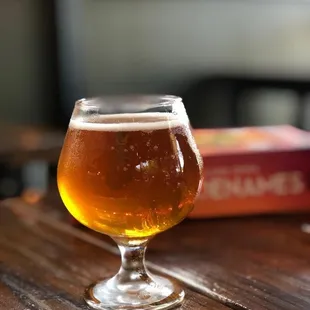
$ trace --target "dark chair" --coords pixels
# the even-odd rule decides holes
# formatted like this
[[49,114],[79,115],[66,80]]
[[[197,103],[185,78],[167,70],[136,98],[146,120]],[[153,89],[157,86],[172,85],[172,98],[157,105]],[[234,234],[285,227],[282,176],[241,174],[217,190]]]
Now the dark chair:
[[245,106],[250,106],[255,94],[271,91],[275,92],[288,91],[294,95],[296,107],[296,112],[292,117],[290,124],[300,128],[305,128],[304,118],[306,105],[306,99],[310,92],[310,82],[299,80],[289,80],[270,78],[231,77],[230,77],[219,76],[221,77],[209,77],[201,79],[193,84],[183,95],[184,102],[186,106],[193,128],[205,128],[212,127],[216,128],[223,127],[237,127],[251,124],[244,114],[244,110]]

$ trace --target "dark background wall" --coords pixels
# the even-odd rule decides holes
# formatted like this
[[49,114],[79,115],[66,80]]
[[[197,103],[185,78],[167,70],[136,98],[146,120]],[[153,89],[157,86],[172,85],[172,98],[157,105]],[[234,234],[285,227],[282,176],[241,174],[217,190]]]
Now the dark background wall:
[[31,0],[0,0],[0,121],[27,123],[46,123],[52,121],[54,105],[57,93],[56,89],[55,52],[55,45],[53,27],[53,1]]
[[[178,0],[154,1],[132,0],[0,0],[0,99],[0,120],[31,123],[45,123],[54,122],[61,118],[60,106],[69,117],[75,100],[85,96],[109,93],[140,92],[182,93],[194,81],[201,77],[217,74],[232,74],[310,80],[310,5],[308,1],[296,0],[277,1],[209,0]],[[257,99],[257,103],[246,111],[245,117],[256,124],[289,122],[295,108],[294,97],[291,93],[275,94],[271,92]],[[213,112],[207,101],[203,113]],[[58,46],[55,41],[55,30],[57,30]],[[222,113],[230,113],[222,106]]]

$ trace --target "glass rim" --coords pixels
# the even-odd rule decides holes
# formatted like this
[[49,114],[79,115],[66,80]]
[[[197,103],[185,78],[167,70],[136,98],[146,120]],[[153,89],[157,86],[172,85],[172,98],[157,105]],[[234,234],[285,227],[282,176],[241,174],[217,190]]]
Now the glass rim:
[[146,104],[150,106],[169,106],[177,104],[183,102],[181,97],[173,95],[156,95],[145,94],[147,95],[141,94],[129,94],[127,95],[109,95],[97,96],[85,98],[80,99],[75,102],[75,106],[83,108],[99,107],[105,105],[109,105],[113,104],[122,106],[131,104],[136,105],[144,105]]

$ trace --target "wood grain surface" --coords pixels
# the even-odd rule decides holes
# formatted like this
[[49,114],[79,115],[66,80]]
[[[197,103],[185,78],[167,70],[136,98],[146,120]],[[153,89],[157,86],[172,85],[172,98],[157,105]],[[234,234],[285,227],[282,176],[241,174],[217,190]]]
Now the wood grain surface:
[[[223,309],[220,307],[235,309],[310,310],[310,235],[303,232],[300,227],[308,218],[310,222],[310,215],[295,216],[257,217],[197,221],[187,220],[174,228],[157,236],[151,241],[147,254],[148,265],[152,270],[176,278],[188,289],[187,300],[183,309]],[[8,200],[4,204],[17,214],[37,214],[38,221],[31,240],[31,233],[18,233],[13,229],[5,228],[5,234],[10,233],[10,241],[15,236],[15,248],[24,238],[30,238],[19,250],[25,256],[34,239],[39,243],[41,239],[50,241],[36,251],[46,259],[48,246],[51,242],[59,245],[68,244],[71,248],[70,253],[79,253],[80,259],[70,257],[54,268],[60,272],[64,269],[62,265],[72,261],[75,268],[88,276],[80,278],[77,274],[72,275],[75,288],[80,292],[69,291],[66,284],[54,287],[74,301],[78,307],[83,302],[78,303],[83,287],[96,278],[97,274],[94,269],[101,268],[100,274],[110,275],[116,272],[120,261],[114,257],[119,254],[113,242],[107,237],[80,227],[74,227],[68,224],[68,215],[57,194],[52,194],[36,205],[30,205],[21,199]],[[66,257],[63,247],[59,247],[59,257]],[[0,238],[1,250],[3,246],[4,233]],[[17,266],[10,268],[10,262],[5,267],[16,271]],[[104,260],[104,266],[100,265],[98,257]],[[36,233],[39,228],[45,232],[40,234]],[[79,249],[81,243],[87,250]],[[77,264],[85,263],[84,268]],[[25,274],[23,279],[30,279]],[[85,265],[87,259],[89,270]],[[7,256],[6,260],[14,261]],[[21,266],[20,258],[16,259]],[[15,221],[13,216],[10,221]]]
[[[21,203],[17,198],[2,204],[0,208],[0,309],[35,310],[89,309],[83,301],[82,296],[85,287],[99,278],[110,277],[116,273],[121,263],[114,247],[102,241],[59,220],[54,212],[41,211],[38,207]],[[228,308],[205,295],[194,291],[185,284],[186,299],[180,309],[187,309],[196,310],[202,309],[223,310]]]
[[[296,310],[305,309],[310,309],[310,235],[303,233],[300,228],[302,222],[308,218],[257,218],[204,221],[188,221],[171,231],[159,236],[153,240],[149,250],[149,260],[164,267],[193,288],[215,299],[221,300],[232,307],[236,305],[244,309]],[[165,254],[169,250],[169,255]]]
[[[150,244],[147,254],[147,259],[156,270],[169,274],[183,282],[195,290],[234,309],[250,309],[291,310],[310,309],[310,235],[301,230],[301,225],[310,219],[310,214],[306,215],[295,215],[206,220],[187,220],[173,228],[155,237]],[[68,216],[56,191],[52,195],[48,196],[42,201],[41,208],[45,207],[48,213],[52,206],[57,207],[54,211],[57,218],[66,221]],[[108,244],[113,244],[108,237],[83,229],[87,234],[94,236]]]

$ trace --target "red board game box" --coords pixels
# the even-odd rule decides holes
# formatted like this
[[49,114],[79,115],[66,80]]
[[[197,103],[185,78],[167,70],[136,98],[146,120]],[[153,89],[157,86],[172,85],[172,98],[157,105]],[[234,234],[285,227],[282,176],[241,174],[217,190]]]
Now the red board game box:
[[201,192],[197,199],[194,210],[189,216],[193,218],[201,218],[258,214],[305,211],[310,211],[310,134],[306,132],[293,127],[284,125],[285,126],[254,127],[212,130],[208,129],[194,130],[195,139],[204,161],[204,181]]

